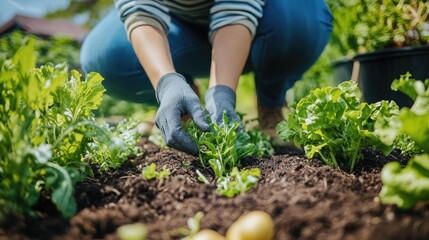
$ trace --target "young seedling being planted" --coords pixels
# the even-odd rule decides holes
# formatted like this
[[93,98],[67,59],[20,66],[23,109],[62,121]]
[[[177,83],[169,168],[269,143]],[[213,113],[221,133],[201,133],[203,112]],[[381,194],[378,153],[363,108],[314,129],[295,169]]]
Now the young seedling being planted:
[[[223,115],[223,123],[219,125],[211,123],[211,131],[207,132],[200,131],[192,121],[187,129],[192,138],[197,144],[199,148],[199,158],[202,166],[211,168],[216,179],[217,179],[219,192],[220,194],[232,197],[249,189],[256,183],[260,173],[259,169],[243,170],[239,171],[238,169],[241,165],[240,159],[247,156],[262,156],[268,151],[260,146],[271,146],[267,140],[262,134],[253,134],[252,137],[244,130],[240,130],[240,123],[236,122],[230,122],[225,112]],[[199,179],[204,182],[208,183],[207,179],[198,171]]]

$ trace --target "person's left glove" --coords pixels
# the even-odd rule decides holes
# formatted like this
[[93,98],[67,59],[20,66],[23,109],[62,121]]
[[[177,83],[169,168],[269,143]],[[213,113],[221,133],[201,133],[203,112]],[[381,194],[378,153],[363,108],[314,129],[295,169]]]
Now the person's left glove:
[[231,121],[235,121],[240,123],[240,120],[235,111],[236,103],[236,95],[234,91],[230,87],[223,85],[217,85],[212,87],[211,87],[206,91],[205,96],[205,103],[206,109],[209,113],[211,117],[211,121],[219,125],[223,123],[222,122],[223,112],[226,111],[227,118]]
[[161,131],[167,146],[195,155],[198,155],[198,148],[196,144],[183,129],[181,123],[181,117],[188,113],[191,116],[197,126],[204,131],[209,131],[210,127],[205,120],[205,115],[200,105],[200,102],[198,97],[182,75],[177,73],[168,73],[161,77],[156,88],[156,96],[157,100],[160,105],[155,119],[156,125]]

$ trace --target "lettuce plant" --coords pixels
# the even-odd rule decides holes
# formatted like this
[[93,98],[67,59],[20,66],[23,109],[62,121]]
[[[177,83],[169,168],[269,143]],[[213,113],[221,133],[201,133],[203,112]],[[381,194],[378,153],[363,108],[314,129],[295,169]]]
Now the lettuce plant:
[[360,103],[360,92],[356,84],[352,81],[342,82],[338,87],[330,87],[315,89],[308,95],[292,106],[293,110],[288,117],[288,121],[282,122],[276,127],[282,139],[286,141],[293,140],[297,146],[303,146],[306,154],[310,159],[317,157],[321,158],[325,163],[331,166],[353,171],[356,165],[363,157],[362,150],[366,148],[375,148],[381,150],[387,155],[392,149],[390,147],[382,143],[377,135],[374,131],[374,126],[376,119],[381,118],[388,119],[397,114],[398,106],[393,102],[382,101],[374,104]]
[[424,81],[418,81],[412,78],[411,74],[407,73],[397,80],[392,83],[392,89],[401,91],[409,96],[414,102],[411,108],[402,108],[398,117],[393,119],[390,124],[379,123],[382,132],[386,132],[385,136],[391,136],[383,139],[386,143],[405,134],[414,141],[416,146],[424,152],[412,158],[404,168],[397,162],[392,162],[385,165],[381,173],[382,181],[384,185],[380,193],[380,198],[383,203],[390,204],[395,204],[399,207],[405,209],[410,208],[420,201],[429,201],[429,80]]

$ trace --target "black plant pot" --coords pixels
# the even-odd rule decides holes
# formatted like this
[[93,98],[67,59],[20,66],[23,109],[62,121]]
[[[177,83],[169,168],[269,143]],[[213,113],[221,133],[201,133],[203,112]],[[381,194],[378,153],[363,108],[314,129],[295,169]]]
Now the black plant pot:
[[369,103],[373,103],[382,100],[393,100],[401,107],[408,106],[409,108],[412,104],[412,101],[409,97],[402,93],[391,90],[390,86],[394,79],[399,79],[400,75],[410,72],[415,79],[424,80],[429,78],[429,46],[421,46],[417,47],[409,47],[379,50],[369,53],[356,55],[354,59],[359,62],[359,72],[358,81],[363,94],[363,99]]
[[352,58],[345,58],[336,61],[332,63],[333,74],[334,80],[334,84],[337,85],[345,81],[351,80],[352,78],[353,67],[354,61]]

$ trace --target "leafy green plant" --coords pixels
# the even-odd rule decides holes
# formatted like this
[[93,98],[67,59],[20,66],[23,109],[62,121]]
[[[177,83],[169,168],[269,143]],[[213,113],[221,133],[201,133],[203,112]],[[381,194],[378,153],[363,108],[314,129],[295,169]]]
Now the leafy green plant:
[[[223,123],[219,125],[212,123],[210,124],[211,128],[211,132],[202,132],[192,121],[187,129],[192,138],[197,144],[199,148],[199,158],[202,166],[211,168],[217,181],[218,189],[219,194],[231,197],[246,191],[256,184],[260,174],[260,170],[256,168],[249,170],[237,170],[241,165],[240,161],[243,157],[250,156],[270,156],[274,151],[266,136],[257,128],[253,128],[247,131],[240,129],[240,122],[230,122],[225,112],[223,115]],[[201,172],[197,171],[198,179],[205,184],[209,184],[208,180]]]
[[410,160],[404,169],[398,162],[390,162],[384,166],[381,175],[383,186],[380,195],[381,202],[385,204],[396,204],[399,208],[408,209],[414,206],[418,201],[429,201],[429,154],[423,154],[415,157]]
[[98,107],[101,101],[104,89],[101,83],[103,79],[99,74],[91,73],[83,80],[77,71],[72,71],[69,77],[67,65],[63,64],[54,65],[48,64],[36,69],[36,54],[34,50],[34,40],[29,40],[27,44],[19,49],[12,59],[3,61],[0,74],[0,91],[2,95],[0,102],[0,217],[8,212],[16,212],[33,215],[32,206],[38,201],[41,190],[49,194],[53,202],[64,217],[71,217],[76,210],[76,204],[74,198],[74,187],[76,183],[92,173],[87,161],[102,162],[95,157],[108,158],[104,155],[89,155],[93,151],[91,143],[96,142],[103,145],[111,145],[111,134],[104,126],[97,123],[92,116],[92,111]]
[[393,149],[395,149],[400,150],[400,151],[402,155],[412,157],[417,155],[423,153],[423,151],[416,143],[408,134],[402,133],[403,134],[398,135],[396,139],[393,144]]
[[213,171],[216,178],[219,178],[226,175],[231,172],[234,167],[239,167],[240,163],[239,159],[246,156],[251,156],[256,153],[257,149],[254,144],[250,142],[251,137],[246,131],[238,131],[241,123],[235,122],[230,122],[225,112],[223,118],[223,124],[219,125],[212,123],[210,124],[211,128],[211,132],[202,132],[192,121],[187,129],[191,137],[197,144],[199,148],[199,158],[202,166],[206,167],[210,166]]
[[307,156],[310,158],[319,157],[328,165],[352,171],[363,156],[361,151],[366,148],[375,148],[381,150],[386,154],[392,150],[391,146],[387,146],[380,141],[378,136],[374,133],[374,126],[376,119],[381,118],[388,119],[398,114],[398,106],[393,102],[382,101],[374,104],[360,103],[360,92],[356,84],[352,81],[342,82],[338,87],[328,87],[314,90],[308,95],[292,106],[292,112],[289,114],[287,122],[282,122],[277,126],[277,130],[281,138],[286,141],[293,140],[297,146],[303,146]]
[[250,129],[249,128],[246,132],[250,137],[249,141],[254,144],[255,148],[255,150],[252,156],[259,157],[269,157],[273,155],[274,155],[274,149],[270,141],[268,136],[262,132],[259,128],[254,127]]
[[229,197],[233,197],[238,194],[242,194],[250,189],[257,183],[261,173],[259,168],[254,168],[243,170],[238,170],[238,168],[234,167],[229,176],[219,178],[217,184],[217,192],[222,195]]
[[86,158],[98,165],[101,172],[110,169],[120,167],[124,161],[131,157],[141,156],[142,152],[137,144],[141,137],[141,135],[138,131],[137,126],[137,122],[125,119],[115,126],[110,126],[107,124],[102,125],[110,138],[109,144],[96,138],[92,140],[89,144],[90,147],[86,156]]
[[153,163],[148,166],[145,166],[142,171],[142,176],[147,180],[155,179],[159,180],[164,178],[168,176],[170,174],[170,170],[165,167],[164,165],[161,171],[157,171],[156,169],[157,165],[154,163]]
[[[32,214],[31,207],[37,202],[41,190],[45,189],[52,193],[52,199],[64,216],[71,216],[76,208],[73,196],[73,184],[81,178],[79,171],[72,171],[73,167],[68,168],[62,167],[59,163],[64,155],[58,150],[63,144],[67,134],[72,131],[62,132],[56,131],[56,126],[42,127],[48,122],[47,113],[52,111],[55,92],[59,86],[65,83],[67,78],[64,67],[47,66],[40,69],[34,69],[36,59],[33,49],[33,44],[30,40],[28,45],[20,49],[12,59],[4,62],[0,76],[0,89],[2,96],[0,103],[0,115],[2,120],[0,127],[1,155],[0,168],[1,176],[0,205],[5,209],[15,212],[28,212]],[[56,161],[50,161],[53,157]]]
[[416,156],[410,160],[404,168],[397,162],[392,162],[385,165],[381,174],[383,183],[383,187],[380,193],[380,198],[383,203],[390,204],[395,204],[404,209],[410,208],[420,201],[429,201],[429,105],[429,80],[424,81],[419,81],[412,78],[411,74],[407,73],[397,80],[392,83],[392,89],[401,91],[409,96],[414,102],[411,108],[401,108],[399,116],[391,120],[389,125],[382,122],[378,125],[385,134],[382,140],[389,144],[392,140],[405,134],[409,136],[424,153]]

